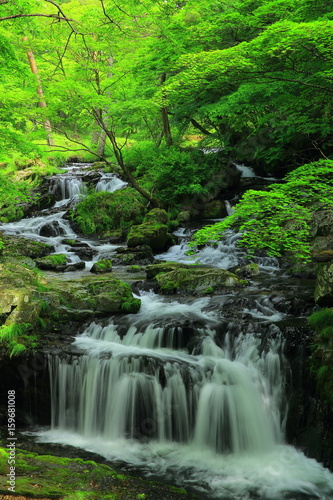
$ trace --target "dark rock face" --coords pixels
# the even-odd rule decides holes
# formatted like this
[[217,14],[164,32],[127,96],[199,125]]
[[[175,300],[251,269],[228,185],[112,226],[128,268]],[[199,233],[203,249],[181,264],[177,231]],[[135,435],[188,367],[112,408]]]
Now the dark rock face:
[[333,307],[333,263],[331,262],[323,264],[323,265],[318,273],[316,282],[315,295],[315,300],[318,305],[322,307]]

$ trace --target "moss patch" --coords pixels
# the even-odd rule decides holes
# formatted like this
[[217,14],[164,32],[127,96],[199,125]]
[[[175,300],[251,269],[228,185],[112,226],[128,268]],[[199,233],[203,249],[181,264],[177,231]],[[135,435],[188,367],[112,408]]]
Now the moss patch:
[[[80,459],[71,459],[46,455],[39,455],[21,450],[16,450],[16,481],[15,496],[23,495],[28,498],[74,500],[118,500],[125,498],[129,500],[143,498],[150,500],[162,499],[173,500],[184,498],[191,499],[196,497],[187,495],[184,490],[117,473],[114,469],[106,465]],[[7,473],[4,466],[0,468],[0,496],[8,494]],[[2,458],[6,459],[5,452],[2,448]]]
[[195,268],[191,269],[179,268],[179,269],[169,272],[157,274],[156,279],[162,292],[171,293],[181,292],[182,293],[198,295],[204,295],[207,293],[207,289],[211,292],[217,293],[222,289],[226,287],[238,287],[247,284],[247,281],[241,280],[235,275],[225,270],[209,268]]
[[112,261],[108,259],[101,259],[93,264],[92,268],[90,270],[91,273],[99,274],[102,273],[111,272],[112,270]]

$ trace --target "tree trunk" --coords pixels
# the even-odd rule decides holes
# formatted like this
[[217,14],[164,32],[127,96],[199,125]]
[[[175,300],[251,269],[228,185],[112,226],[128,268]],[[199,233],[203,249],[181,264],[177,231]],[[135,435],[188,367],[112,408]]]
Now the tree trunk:
[[[35,75],[37,83],[37,92],[39,99],[39,107],[43,108],[47,107],[45,100],[44,95],[38,70],[35,60],[34,55],[31,49],[28,48],[27,55],[32,73]],[[44,120],[44,128],[46,132],[48,145],[53,146],[54,144],[52,136],[52,129],[51,124],[49,119]]]
[[126,166],[122,154],[121,149],[118,144],[116,138],[114,131],[110,128],[108,128],[106,123],[103,118],[101,110],[96,110],[95,108],[94,112],[94,118],[110,141],[117,161],[125,176],[127,180],[132,186],[135,189],[146,199],[148,200],[152,208],[158,207],[162,206],[158,199],[154,197],[140,186]]
[[[168,111],[166,105],[161,108],[162,119],[163,129],[163,134],[165,138],[167,146],[170,147],[173,143],[170,126],[168,115]],[[161,84],[165,83],[166,79],[166,73],[162,73],[160,82]]]

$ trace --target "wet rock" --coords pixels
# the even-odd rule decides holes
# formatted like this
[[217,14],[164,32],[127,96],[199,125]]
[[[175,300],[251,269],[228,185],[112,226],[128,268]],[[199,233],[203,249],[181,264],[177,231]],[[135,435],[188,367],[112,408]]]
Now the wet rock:
[[67,258],[65,254],[55,254],[51,255],[34,260],[38,268],[44,270],[50,270],[58,272],[68,272],[76,270],[84,269],[85,265],[85,262],[68,263]]
[[147,245],[151,247],[153,251],[160,251],[168,248],[171,244],[168,234],[168,229],[167,225],[157,222],[146,222],[137,226],[132,226],[127,238],[127,243],[128,247],[135,247],[141,245]]
[[312,258],[317,262],[328,262],[333,260],[333,250],[323,250],[315,251],[315,249],[312,253]]
[[312,236],[316,236],[323,237],[333,234],[333,211],[329,209],[323,209],[312,213],[312,218],[310,224],[310,231]]
[[3,254],[5,257],[20,256],[24,256],[29,257],[33,259],[42,257],[48,255],[55,249],[50,245],[43,243],[34,241],[30,239],[16,236],[11,236],[0,233],[0,236],[3,241],[5,246],[3,250]]
[[214,200],[209,203],[206,204],[202,213],[202,217],[205,219],[210,219],[223,218],[227,216],[228,215],[224,202],[220,200]]
[[113,271],[112,270],[112,261],[108,259],[101,259],[93,264],[92,268],[90,270],[91,273],[98,274],[109,272]]
[[235,270],[235,274],[240,277],[245,277],[245,278],[254,276],[258,276],[260,273],[259,265],[255,263],[250,263]]
[[220,291],[226,287],[238,287],[246,285],[247,281],[239,279],[236,275],[225,270],[221,269],[208,268],[190,269],[179,268],[179,269],[172,271],[158,274],[155,278],[160,286],[160,291],[166,293],[172,293],[179,292],[188,294],[201,295],[211,294]]
[[323,265],[318,273],[316,282],[315,295],[315,301],[319,306],[324,307],[333,307],[333,263],[329,262],[324,264]]
[[146,265],[151,264],[154,260],[152,249],[147,245],[139,245],[139,246],[132,248],[118,247],[116,250],[116,255],[112,257],[112,261],[114,265]]
[[58,236],[62,234],[64,234],[64,230],[61,227],[58,221],[55,221],[51,224],[45,224],[45,225],[41,227],[39,235],[46,237],[51,237]]
[[192,266],[176,262],[165,262],[161,263],[148,265],[146,268],[146,273],[148,281],[149,280],[154,278],[160,273],[168,273],[172,271],[175,271],[179,269],[188,269],[194,266]]

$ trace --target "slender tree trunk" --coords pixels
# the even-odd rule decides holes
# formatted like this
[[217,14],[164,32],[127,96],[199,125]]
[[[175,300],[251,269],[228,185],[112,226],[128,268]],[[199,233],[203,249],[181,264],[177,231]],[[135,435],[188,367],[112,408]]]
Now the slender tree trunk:
[[[31,49],[28,48],[27,55],[32,73],[35,75],[37,83],[37,92],[39,99],[39,107],[43,108],[47,107],[45,100],[43,91],[39,74],[34,55]],[[52,129],[51,124],[49,119],[44,120],[44,128],[46,132],[47,136],[47,141],[50,146],[53,146],[54,144],[52,136]]]
[[[161,109],[162,118],[163,132],[164,138],[165,136],[166,143],[168,147],[172,146],[173,142],[171,132],[169,120],[168,115],[168,110],[166,106],[163,106]],[[160,82],[161,84],[165,83],[166,79],[166,73],[162,73]]]
[[161,205],[158,199],[154,197],[140,186],[131,173],[128,169],[125,163],[123,158],[121,149],[118,144],[116,138],[114,131],[109,127],[107,125],[103,118],[101,110],[94,109],[93,113],[96,121],[104,132],[106,136],[110,141],[118,164],[121,168],[125,176],[128,181],[144,198],[148,200],[152,207],[160,207]]

